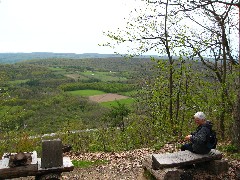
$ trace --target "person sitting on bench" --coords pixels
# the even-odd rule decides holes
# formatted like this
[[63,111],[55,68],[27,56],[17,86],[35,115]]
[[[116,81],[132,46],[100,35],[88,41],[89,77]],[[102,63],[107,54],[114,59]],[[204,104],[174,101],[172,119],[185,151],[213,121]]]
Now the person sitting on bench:
[[182,145],[181,149],[182,151],[187,150],[199,154],[205,154],[209,153],[212,148],[212,147],[207,144],[209,144],[208,141],[210,135],[212,131],[212,124],[211,122],[206,120],[206,117],[204,113],[202,112],[197,112],[194,116],[194,118],[195,122],[198,126],[195,132],[191,133],[191,134],[186,136],[185,139],[186,140],[190,141],[190,143],[185,143],[187,144]]

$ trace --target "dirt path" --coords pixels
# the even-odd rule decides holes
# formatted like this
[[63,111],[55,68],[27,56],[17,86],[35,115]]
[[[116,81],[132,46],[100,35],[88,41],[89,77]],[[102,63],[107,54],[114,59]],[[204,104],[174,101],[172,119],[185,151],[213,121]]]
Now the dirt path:
[[127,96],[125,96],[117,94],[111,93],[106,93],[108,94],[103,94],[99,95],[89,96],[89,98],[91,101],[100,102],[98,103],[112,101],[117,100],[130,98]]

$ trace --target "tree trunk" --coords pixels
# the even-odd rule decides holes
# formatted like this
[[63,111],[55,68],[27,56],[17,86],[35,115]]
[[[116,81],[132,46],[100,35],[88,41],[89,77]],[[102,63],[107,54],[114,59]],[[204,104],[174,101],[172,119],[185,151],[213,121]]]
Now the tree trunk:
[[173,65],[174,61],[171,55],[169,43],[168,45],[168,29],[167,25],[168,17],[168,6],[169,0],[167,0],[166,4],[165,19],[164,36],[165,34],[165,46],[168,57],[169,63],[169,117],[172,128],[172,131],[175,136],[177,132],[176,131],[174,122],[173,117]]
[[238,5],[237,5],[239,12],[239,43],[239,50],[238,61],[239,59],[238,66],[238,76],[237,93],[237,99],[234,110],[234,115],[233,113],[234,118],[233,135],[233,142],[236,147],[237,147],[239,153],[240,151],[240,0]]
[[220,122],[221,138],[224,139],[225,137],[225,128],[224,123],[225,119],[226,105],[226,81],[227,67],[227,63],[226,46],[226,41],[227,41],[226,37],[225,28],[225,24],[223,20],[221,20],[220,23],[221,23],[222,35],[222,42],[223,58],[223,62],[222,69],[223,67],[222,76],[222,80],[221,85],[222,87],[221,102],[222,100],[221,105],[222,106],[221,109]]
[[238,88],[238,93],[237,100],[234,111],[234,119],[233,134],[233,142],[236,147],[237,147],[239,153],[240,151],[240,91]]

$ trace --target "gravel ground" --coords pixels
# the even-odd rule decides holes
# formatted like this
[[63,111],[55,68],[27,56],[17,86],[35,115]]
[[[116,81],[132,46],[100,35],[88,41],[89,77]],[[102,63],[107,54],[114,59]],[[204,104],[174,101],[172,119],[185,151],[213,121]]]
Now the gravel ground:
[[[157,153],[174,152],[177,150],[175,145],[171,144],[166,144],[161,150],[155,151],[148,149],[140,149],[129,151],[117,153],[96,153],[74,154],[65,154],[71,157],[71,159],[80,160],[107,160],[110,162],[104,165],[100,165],[93,167],[84,169],[80,168],[75,168],[73,172],[67,173],[63,173],[62,177],[64,180],[69,179],[78,180],[96,180],[94,179],[101,180],[148,180],[144,175],[144,170],[142,166],[142,162],[146,156],[150,154]],[[236,180],[240,179],[236,175],[236,169],[240,169],[240,160],[236,160],[232,161],[228,160],[229,162],[229,168],[228,172],[218,175],[210,175],[204,172],[200,172],[194,176],[194,180]]]
[[[76,168],[71,172],[66,173],[62,173],[62,180],[95,180],[148,180],[144,175],[144,170],[142,166],[142,162],[144,158],[150,154],[154,153],[158,153],[173,152],[177,150],[175,145],[171,144],[166,144],[161,150],[155,151],[147,148],[145,149],[139,149],[135,150],[116,153],[65,153],[64,155],[69,157],[73,160],[86,160],[90,161],[101,160],[107,160],[108,162],[107,164],[103,164],[88,168]],[[238,180],[236,171],[240,171],[240,160],[236,160],[232,161],[229,160],[229,169],[227,173],[221,174],[216,176],[207,174],[205,172],[201,172],[194,176],[194,180]],[[18,178],[14,180],[33,180],[35,177],[27,177],[23,178]]]
[[142,167],[142,161],[146,154],[150,154],[148,153],[152,151],[148,149],[141,149],[137,150],[129,151],[117,153],[88,153],[77,155],[79,154],[69,154],[71,158],[71,159],[80,160],[108,160],[108,163],[103,165],[99,165],[94,167],[83,169],[85,168],[75,168],[73,172],[69,173],[63,173],[63,179],[76,179],[74,180],[80,179],[87,180],[91,179],[106,180],[126,180],[124,179],[131,180],[135,179],[140,180],[147,180],[144,176],[144,171]]

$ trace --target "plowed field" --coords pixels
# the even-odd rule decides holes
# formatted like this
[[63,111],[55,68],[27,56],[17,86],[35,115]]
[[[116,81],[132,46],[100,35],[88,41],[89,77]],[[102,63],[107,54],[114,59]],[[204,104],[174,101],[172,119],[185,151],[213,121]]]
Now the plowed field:
[[129,98],[129,97],[121,95],[110,93],[106,93],[108,94],[103,94],[99,95],[89,96],[89,98],[91,101],[100,102],[98,103],[112,101],[116,100],[125,99]]

